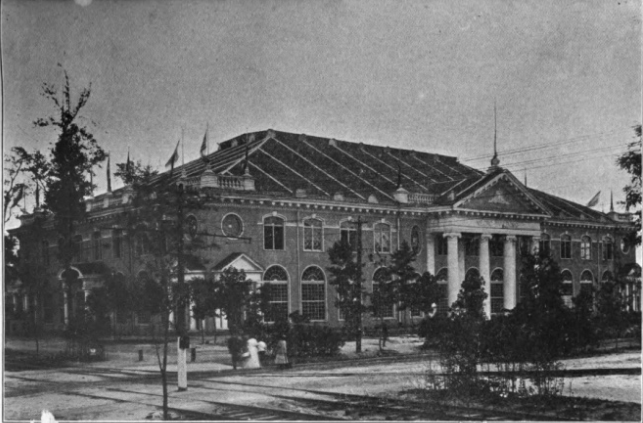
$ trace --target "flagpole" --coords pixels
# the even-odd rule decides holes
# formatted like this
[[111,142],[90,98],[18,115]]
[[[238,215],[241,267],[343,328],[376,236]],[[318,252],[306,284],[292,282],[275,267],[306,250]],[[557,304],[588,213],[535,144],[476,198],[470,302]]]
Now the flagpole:
[[184,164],[184,128],[182,127],[181,141],[182,153],[181,152],[182,160],[182,167]]

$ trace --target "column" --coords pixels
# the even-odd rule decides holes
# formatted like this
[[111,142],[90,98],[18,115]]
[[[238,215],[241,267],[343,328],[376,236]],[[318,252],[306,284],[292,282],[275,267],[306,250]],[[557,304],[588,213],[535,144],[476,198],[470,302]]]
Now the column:
[[447,251],[448,257],[448,306],[450,307],[457,299],[461,283],[459,272],[458,241],[461,235],[460,233],[448,233],[443,235],[447,237],[448,247]]
[[489,248],[489,242],[492,236],[491,234],[481,234],[479,242],[479,267],[480,275],[484,282],[484,290],[487,295],[483,305],[483,310],[486,317],[490,319],[491,313],[491,305],[490,298],[491,294],[490,271]]
[[516,307],[516,294],[517,290],[516,281],[516,235],[508,235],[505,237],[504,252],[504,308],[510,310]]
[[69,324],[69,315],[70,309],[69,298],[67,290],[67,288],[64,283],[63,285],[64,305],[64,322],[67,327]]
[[460,282],[461,283],[465,278],[466,271],[465,266],[465,249],[464,240],[462,237],[458,239],[458,273],[460,277],[459,283]]
[[435,234],[427,232],[426,237],[427,270],[431,275],[435,275]]

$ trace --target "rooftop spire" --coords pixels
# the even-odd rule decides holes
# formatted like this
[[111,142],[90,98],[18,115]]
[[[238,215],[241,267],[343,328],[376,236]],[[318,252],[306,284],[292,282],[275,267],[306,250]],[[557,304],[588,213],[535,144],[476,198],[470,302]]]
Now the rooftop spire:
[[613,191],[610,191],[610,212],[614,212],[613,195]]
[[497,132],[496,111],[496,102],[494,99],[494,154],[491,160],[491,166],[495,168],[496,167],[498,166],[500,162],[498,158],[497,151]]

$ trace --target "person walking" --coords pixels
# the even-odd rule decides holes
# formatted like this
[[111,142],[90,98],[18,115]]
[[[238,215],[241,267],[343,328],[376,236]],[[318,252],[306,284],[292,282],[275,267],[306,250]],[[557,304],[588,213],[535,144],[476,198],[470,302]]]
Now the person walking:
[[286,340],[282,337],[278,342],[276,347],[276,351],[275,364],[281,369],[287,368],[289,363],[287,355],[287,344]]
[[229,353],[231,354],[233,369],[237,371],[237,366],[241,359],[242,354],[244,349],[244,343],[241,337],[236,332],[229,337],[227,342],[228,346]]
[[244,359],[242,363],[242,368],[247,369],[252,369],[261,368],[261,365],[259,359],[258,351],[257,347],[258,343],[255,338],[250,338],[247,342],[247,351],[244,355]]

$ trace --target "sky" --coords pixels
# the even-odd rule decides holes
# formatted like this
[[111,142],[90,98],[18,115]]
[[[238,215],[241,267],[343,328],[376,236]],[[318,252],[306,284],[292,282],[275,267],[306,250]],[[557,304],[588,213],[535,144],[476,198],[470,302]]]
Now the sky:
[[[33,120],[54,114],[54,105],[40,94],[42,82],[63,85],[63,69],[68,72],[74,96],[91,83],[91,96],[80,117],[111,157],[112,164],[125,161],[129,147],[131,157],[162,170],[180,137],[184,140],[185,161],[196,159],[207,126],[211,145],[244,133],[270,129],[450,155],[475,168],[486,169],[493,154],[494,114],[499,162],[532,187],[585,204],[600,190],[603,196],[595,209],[608,211],[611,191],[618,209],[628,177],[614,162],[634,139],[633,125],[641,123],[641,3],[628,0],[566,1],[408,0],[302,1],[288,0],[192,1],[4,0],[1,4],[2,31],[3,151],[20,144],[29,150],[49,150],[58,136],[52,128],[34,128]],[[96,169],[97,194],[106,190],[105,169]]]

